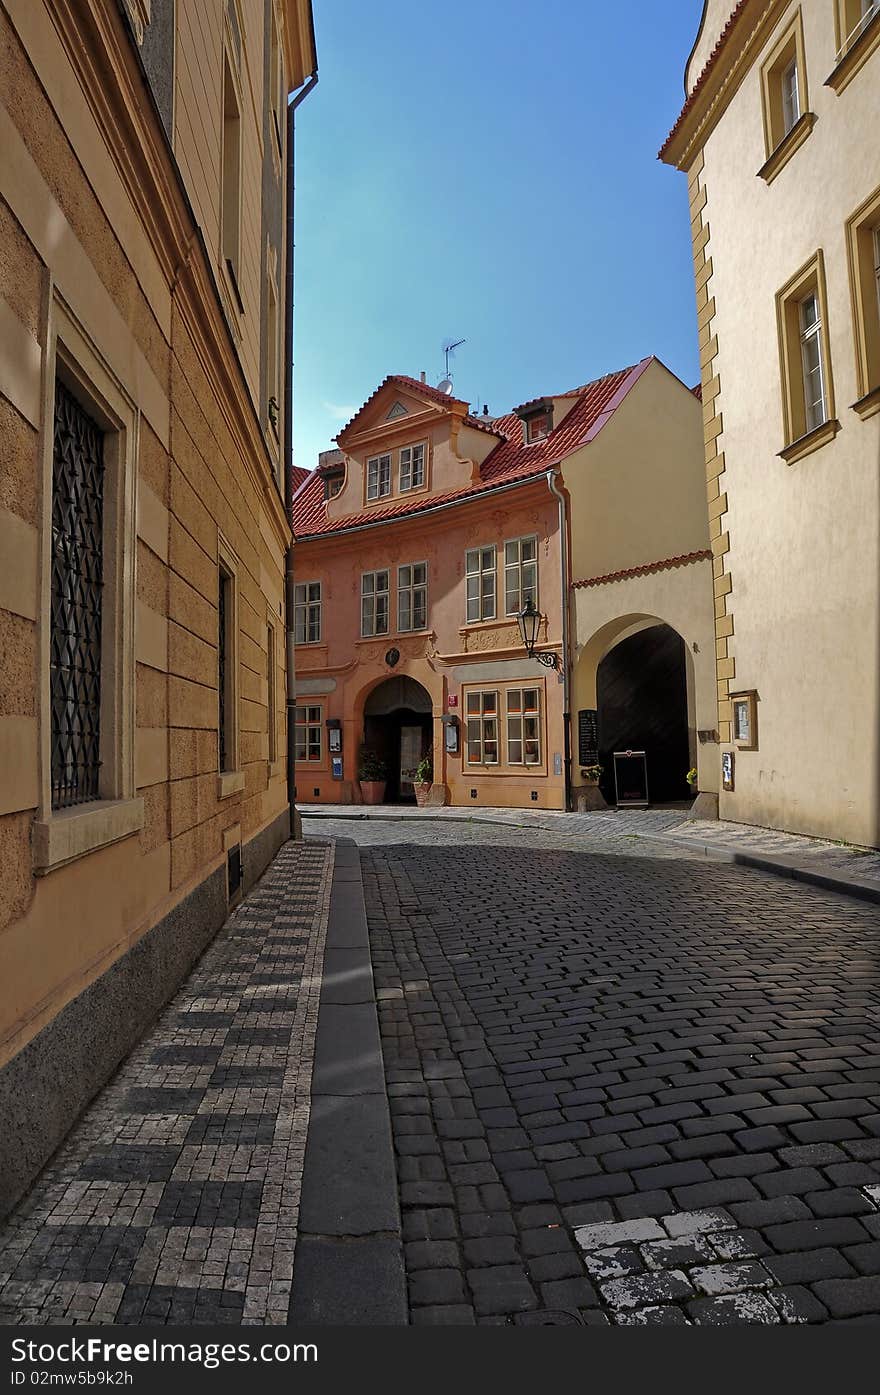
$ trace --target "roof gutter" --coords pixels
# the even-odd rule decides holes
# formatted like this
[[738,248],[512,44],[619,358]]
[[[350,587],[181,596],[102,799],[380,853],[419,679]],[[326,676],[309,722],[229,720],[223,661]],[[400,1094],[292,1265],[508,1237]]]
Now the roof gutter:
[[[468,496],[460,497],[409,514],[383,519],[326,532],[296,535],[296,541],[301,543],[342,536],[391,525],[395,523],[417,519],[484,499],[489,495],[493,496],[540,481],[541,473],[496,486],[493,486]],[[559,462],[555,462],[551,469],[557,469]]]
[[294,209],[294,112],[318,83],[317,68],[298,93],[287,101],[286,221],[285,276],[285,329],[284,336],[285,370],[283,411],[285,452],[284,487],[285,514],[291,537],[286,549],[284,592],[285,624],[286,715],[286,779],[289,814],[289,835],[292,840],[301,837],[301,822],[295,806],[295,714],[294,545],[292,536],[293,460],[293,293]]
[[565,809],[569,810],[571,806],[571,722],[570,703],[571,673],[569,636],[570,626],[568,577],[569,573],[568,554],[568,527],[566,499],[557,487],[558,469],[549,469],[546,474],[548,488],[558,501],[562,627],[562,671],[563,691]]

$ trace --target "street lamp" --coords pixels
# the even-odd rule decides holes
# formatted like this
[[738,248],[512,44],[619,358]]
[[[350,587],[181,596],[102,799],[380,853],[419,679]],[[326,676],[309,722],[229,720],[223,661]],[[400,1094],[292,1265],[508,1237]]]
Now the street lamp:
[[533,658],[543,665],[559,672],[560,668],[559,657],[556,652],[536,652],[535,647],[541,615],[536,609],[530,595],[517,617],[521,639],[529,658]]

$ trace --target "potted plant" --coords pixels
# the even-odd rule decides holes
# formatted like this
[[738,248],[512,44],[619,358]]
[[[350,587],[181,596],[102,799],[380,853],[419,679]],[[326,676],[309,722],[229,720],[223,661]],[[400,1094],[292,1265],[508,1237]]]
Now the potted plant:
[[598,786],[603,772],[603,766],[596,764],[581,769],[581,777],[588,786]]
[[695,767],[688,770],[686,774],[686,778],[690,791],[693,796],[696,796],[698,792],[697,788],[698,772]]
[[414,788],[417,805],[421,807],[426,805],[432,788],[433,776],[432,750],[428,750],[422,757],[415,771]]
[[374,805],[382,803],[385,795],[387,779],[387,766],[385,760],[375,751],[365,747],[360,754],[358,769],[358,779],[363,803]]

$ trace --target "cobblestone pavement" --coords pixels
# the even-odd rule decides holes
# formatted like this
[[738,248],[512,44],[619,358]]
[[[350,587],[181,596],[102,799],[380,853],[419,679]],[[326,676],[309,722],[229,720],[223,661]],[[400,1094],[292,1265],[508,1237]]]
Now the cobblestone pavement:
[[875,906],[609,830],[604,819],[590,840],[519,828],[314,821],[311,830],[356,838],[361,850],[403,1216],[409,1301],[413,1323],[763,1324],[880,1321],[880,917]]
[[197,965],[184,987],[84,1116],[32,1190],[0,1232],[0,1322],[7,1324],[86,1323],[285,1323],[287,1316],[309,1103],[310,1072],[333,863],[333,845],[317,842],[285,848]]

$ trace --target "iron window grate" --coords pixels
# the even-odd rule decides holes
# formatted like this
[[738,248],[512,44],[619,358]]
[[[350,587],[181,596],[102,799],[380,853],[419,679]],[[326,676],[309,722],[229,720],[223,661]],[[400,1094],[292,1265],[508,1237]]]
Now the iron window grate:
[[51,715],[51,780],[53,809],[73,806],[99,798],[102,611],[103,575],[104,443],[102,430],[60,381],[56,382],[54,429],[52,523],[50,675]]
[[228,743],[227,738],[227,605],[230,581],[226,574],[221,571],[219,578],[218,617],[218,677],[219,699],[218,734],[219,756],[219,769],[222,773],[227,770]]

